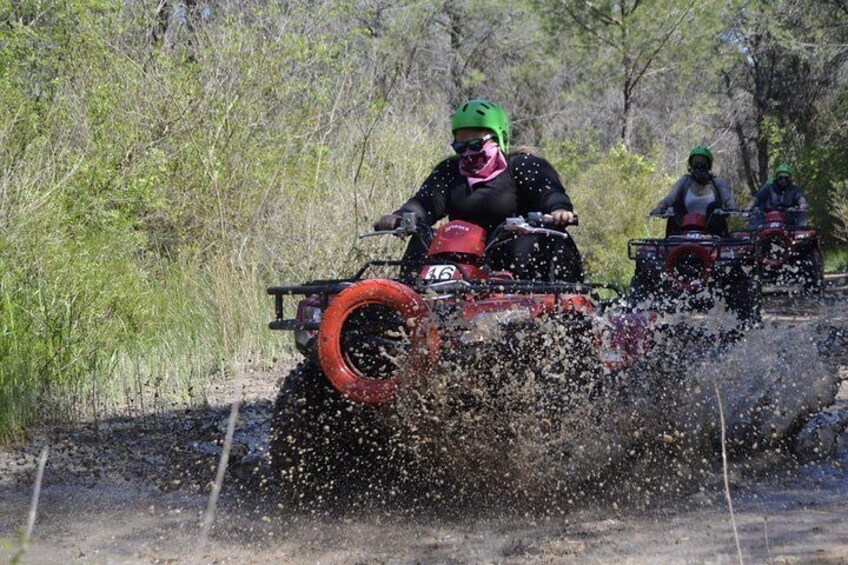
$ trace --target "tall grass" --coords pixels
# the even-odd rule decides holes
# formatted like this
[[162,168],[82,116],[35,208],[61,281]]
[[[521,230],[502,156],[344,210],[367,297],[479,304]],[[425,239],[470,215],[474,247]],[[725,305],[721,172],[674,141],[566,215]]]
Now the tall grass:
[[[363,256],[354,238],[375,216],[400,202],[439,156],[437,144],[424,138],[430,118],[426,105],[416,117],[386,105],[386,93],[374,86],[373,67],[363,68],[350,54],[359,31],[310,28],[280,7],[223,15],[223,21],[169,47],[149,42],[147,34],[151,13],[143,7],[105,1],[62,4],[46,23],[3,30],[0,60],[13,63],[2,67],[0,124],[0,440],[17,436],[34,423],[66,422],[122,404],[141,412],[158,408],[143,398],[199,400],[210,374],[230,374],[243,363],[266,364],[288,345],[266,329],[271,307],[263,289],[272,283],[335,275],[350,269]],[[35,62],[46,78],[28,75],[23,61]]]

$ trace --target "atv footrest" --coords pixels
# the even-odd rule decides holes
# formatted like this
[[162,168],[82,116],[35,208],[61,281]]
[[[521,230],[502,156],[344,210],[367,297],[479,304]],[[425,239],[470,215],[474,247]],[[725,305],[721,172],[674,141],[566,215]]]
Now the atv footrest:
[[273,330],[296,331],[304,331],[302,330],[311,331],[318,330],[320,322],[303,322],[293,319],[278,320],[280,319],[269,322],[269,329]]

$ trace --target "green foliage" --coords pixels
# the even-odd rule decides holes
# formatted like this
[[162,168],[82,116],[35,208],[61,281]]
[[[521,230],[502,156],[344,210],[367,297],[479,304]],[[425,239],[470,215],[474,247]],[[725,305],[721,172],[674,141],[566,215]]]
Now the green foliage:
[[[84,259],[68,264],[52,254],[53,250],[40,249],[38,254],[28,253],[31,262],[22,268],[19,255],[11,257],[18,265],[6,263],[7,255],[2,263],[2,309],[0,313],[0,350],[3,360],[0,370],[0,423],[6,431],[25,426],[35,415],[48,419],[52,413],[63,419],[71,415],[85,399],[78,396],[81,385],[98,376],[95,367],[103,354],[107,356],[134,321],[126,318],[126,305],[120,302],[121,294],[107,294],[116,289],[106,282],[106,272],[98,273],[98,265],[89,263]],[[52,401],[63,394],[70,396],[61,406],[61,413],[57,414]],[[83,250],[67,250],[71,253]]]
[[[348,274],[380,244],[399,254],[399,242],[357,242],[355,234],[408,197],[434,165],[449,152],[451,111],[461,98],[487,97],[499,102],[514,120],[515,142],[541,147],[560,173],[582,218],[574,231],[592,278],[626,283],[633,266],[626,256],[626,239],[660,233],[663,226],[644,217],[672,184],[666,172],[680,168],[690,147],[725,130],[727,114],[709,66],[716,45],[715,18],[687,2],[645,2],[627,18],[628,36],[610,37],[614,46],[593,44],[588,34],[563,33],[564,14],[533,10],[546,2],[310,2],[206,3],[210,13],[176,17],[171,3],[100,0],[0,0],[0,439],[18,435],[34,425],[89,416],[119,403],[140,410],[148,386],[160,404],[166,394],[184,401],[200,399],[211,375],[224,375],[250,361],[264,367],[290,345],[266,329],[270,306],[263,289],[270,284]],[[815,128],[799,129],[791,111],[767,123],[768,143],[797,162],[817,219],[829,222],[848,174],[841,124],[846,102],[838,94],[828,99]],[[621,93],[626,75],[633,95],[634,138],[643,155],[620,148]],[[710,145],[722,155],[721,171],[730,171],[733,148]],[[664,25],[676,15],[686,16],[667,38]],[[675,48],[655,50],[666,41]]]
[[825,260],[824,271],[830,273],[843,273],[848,272],[848,248],[843,246],[839,247],[834,247],[826,251],[825,256]]
[[[337,274],[350,266],[350,235],[412,186],[436,158],[432,150],[409,154],[409,139],[424,128],[399,108],[387,108],[385,94],[373,91],[373,82],[359,75],[350,47],[359,32],[334,29],[336,12],[326,12],[328,27],[316,29],[305,11],[300,29],[289,27],[282,7],[265,6],[257,13],[275,40],[270,42],[251,22],[237,17],[192,38],[191,49],[154,48],[133,38],[152,18],[129,11],[118,14],[92,2],[63,3],[52,20],[15,23],[1,42],[4,78],[0,132],[0,439],[15,435],[36,423],[63,421],[97,413],[124,394],[131,402],[147,382],[157,393],[168,390],[180,396],[201,394],[210,373],[219,373],[243,360],[272,359],[280,337],[267,331],[268,302],[263,289],[271,283]],[[40,70],[30,76],[19,70],[26,61]],[[48,75],[49,97],[38,81]],[[316,214],[318,203],[336,211]]]
[[627,256],[627,239],[660,235],[664,227],[661,223],[647,218],[648,213],[672,186],[673,179],[658,173],[655,166],[645,157],[629,152],[622,145],[614,148],[585,170],[579,177],[571,193],[575,208],[581,219],[580,226],[572,231],[583,254],[589,280],[608,281],[627,286],[632,275],[634,266]]
[[844,243],[848,244],[848,180],[834,182],[830,196],[831,197],[830,206],[835,222],[833,233],[840,240]]
[[633,148],[634,122],[634,106],[649,76],[658,68],[667,71],[672,68],[710,68],[713,37],[720,31],[720,19],[708,3],[673,0],[655,0],[647,1],[629,0],[601,3],[584,0],[537,0],[533,3],[544,16],[546,29],[551,33],[569,33],[579,39],[584,55],[582,59],[592,66],[591,79],[602,83],[604,89],[609,88],[610,76],[617,88],[623,108],[619,118],[620,141]]
[[571,192],[571,187],[575,180],[580,178],[581,171],[591,164],[597,161],[599,152],[598,148],[594,146],[585,146],[570,140],[551,140],[543,146],[544,152],[556,169],[562,179],[567,191]]

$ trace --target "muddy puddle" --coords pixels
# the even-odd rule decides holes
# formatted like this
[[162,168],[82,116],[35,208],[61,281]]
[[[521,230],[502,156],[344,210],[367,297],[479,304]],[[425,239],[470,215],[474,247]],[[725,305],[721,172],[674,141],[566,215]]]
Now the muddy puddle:
[[[527,378],[516,378],[496,401],[480,395],[463,410],[437,400],[448,385],[470,390],[482,384],[469,373],[432,380],[431,387],[400,398],[397,414],[384,416],[412,446],[404,455],[414,471],[395,477],[403,488],[387,488],[385,479],[338,505],[309,505],[292,499],[269,469],[267,450],[270,414],[279,374],[244,375],[245,387],[231,382],[208,408],[187,408],[139,418],[113,418],[67,430],[48,430],[26,443],[0,449],[0,560],[15,556],[28,512],[38,454],[44,444],[51,446],[33,539],[24,560],[34,563],[290,562],[357,563],[585,563],[739,563],[725,490],[719,398],[725,419],[723,444],[730,458],[727,476],[742,557],[745,562],[804,563],[848,563],[848,387],[848,301],[843,293],[829,293],[817,300],[778,295],[768,298],[764,327],[727,342],[679,341],[605,383],[605,387],[579,386],[552,412],[529,408]],[[208,545],[198,549],[200,528],[221,450],[230,403],[239,400],[240,413],[218,512]],[[376,478],[394,473],[378,459],[370,470]],[[703,320],[702,327],[718,323],[715,317]]]

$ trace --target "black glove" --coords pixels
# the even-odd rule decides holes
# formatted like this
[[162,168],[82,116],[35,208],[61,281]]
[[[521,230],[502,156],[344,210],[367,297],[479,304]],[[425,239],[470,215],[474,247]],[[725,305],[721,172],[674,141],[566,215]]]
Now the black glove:
[[392,230],[398,227],[402,219],[401,217],[395,214],[385,214],[379,219],[375,222],[373,226],[375,231],[379,231]]

